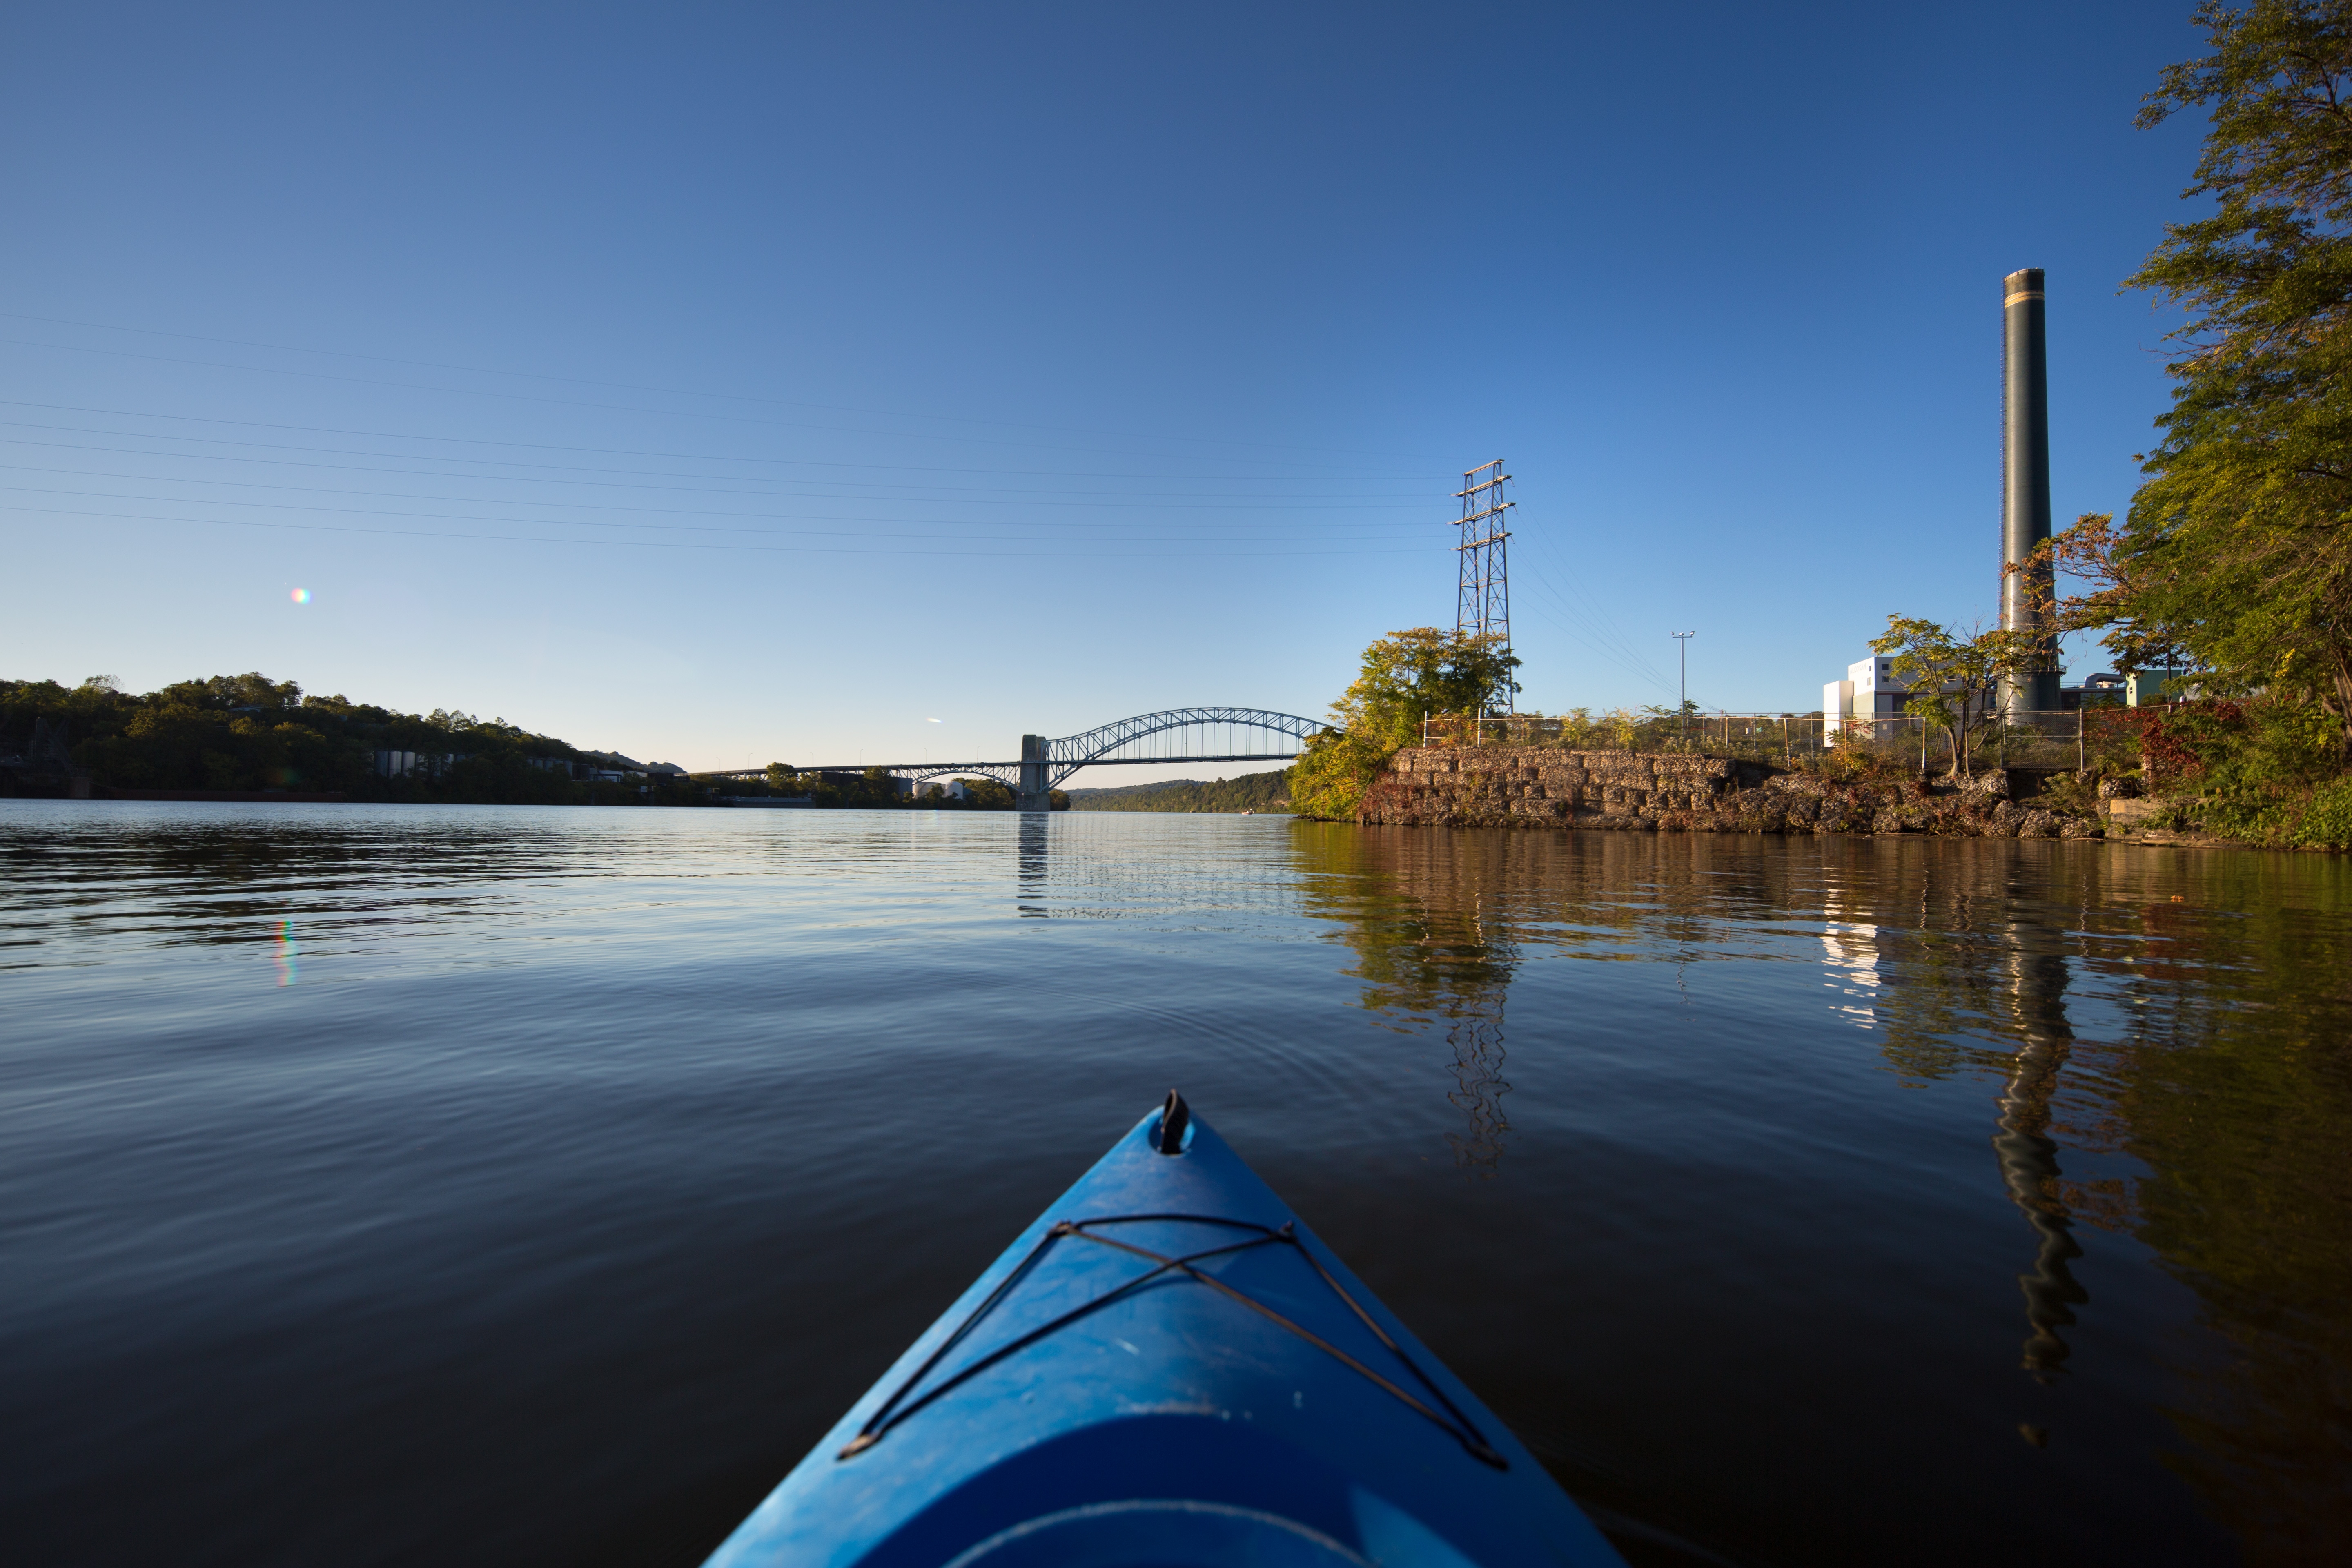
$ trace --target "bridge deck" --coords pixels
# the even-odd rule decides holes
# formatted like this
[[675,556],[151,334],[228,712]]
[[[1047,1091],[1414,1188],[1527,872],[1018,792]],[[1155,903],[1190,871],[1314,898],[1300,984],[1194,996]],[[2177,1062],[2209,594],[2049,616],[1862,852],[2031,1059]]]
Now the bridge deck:
[[[801,773],[861,773],[875,767],[895,776],[902,774],[935,776],[962,773],[982,773],[995,770],[1020,769],[1020,759],[1007,761],[903,763],[862,763],[824,766],[811,765],[794,770]],[[1128,765],[1173,765],[1238,761],[1297,761],[1297,752],[1202,754],[1171,757],[1102,758],[1086,763],[1081,767]],[[748,779],[765,777],[765,767],[695,773],[690,777]]]
[[[1020,792],[1024,810],[1043,809],[1047,791],[1087,767],[1111,765],[1174,765],[1239,761],[1295,761],[1306,741],[1324,729],[1322,721],[1272,710],[1227,707],[1169,709],[1120,720],[1076,735],[1051,740],[1032,733],[1022,738],[1022,757],[1004,761],[856,764],[852,766],[804,768],[795,771],[842,773],[874,772],[913,782],[968,773],[994,779]],[[1235,729],[1276,731],[1295,743],[1284,752],[1236,752],[1231,751],[1168,752],[1161,748],[1189,744],[1231,745],[1244,739],[1231,732]],[[694,776],[740,779],[765,776],[766,767],[716,771]],[[1169,739],[1191,731],[1183,741]]]

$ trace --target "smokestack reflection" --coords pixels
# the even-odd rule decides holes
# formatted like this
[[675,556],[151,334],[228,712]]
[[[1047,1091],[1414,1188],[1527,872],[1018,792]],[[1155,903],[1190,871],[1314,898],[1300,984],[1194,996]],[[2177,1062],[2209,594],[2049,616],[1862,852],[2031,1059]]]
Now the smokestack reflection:
[[2021,1358],[2024,1369],[2045,1383],[2062,1373],[2071,1351],[2061,1331],[2076,1322],[2074,1308],[2088,1300],[2069,1266],[2083,1254],[2063,1192],[2053,1108],[2074,1042],[2065,1006],[2071,972],[2059,932],[2048,925],[2008,920],[1979,925],[1974,900],[1990,889],[1927,877],[1906,890],[1882,879],[1824,887],[1822,942],[1834,1011],[1864,1028],[1885,1030],[1886,1058],[1898,1068],[1937,1078],[1972,1062],[1991,1066],[1993,1054],[1966,1045],[1971,1037],[2010,1046],[1992,1142],[2003,1189],[2034,1232],[2035,1249],[2031,1269],[2016,1277],[2026,1303],[2028,1331]]
[[2040,926],[2011,925],[2008,998],[2022,1042],[2000,1100],[1999,1131],[1992,1141],[2005,1187],[2035,1232],[2038,1244],[2032,1269],[2020,1277],[2030,1330],[2021,1359],[2024,1369],[2045,1383],[2062,1372],[2071,1351],[2058,1331],[2077,1321],[2072,1308],[2089,1300],[2068,1267],[2083,1251],[2072,1234],[2072,1216],[2057,1194],[2061,1174],[2055,1141],[2048,1136],[2053,1103],[2074,1040],[2064,1007],[2069,969],[2064,955],[2048,950],[2051,935]]

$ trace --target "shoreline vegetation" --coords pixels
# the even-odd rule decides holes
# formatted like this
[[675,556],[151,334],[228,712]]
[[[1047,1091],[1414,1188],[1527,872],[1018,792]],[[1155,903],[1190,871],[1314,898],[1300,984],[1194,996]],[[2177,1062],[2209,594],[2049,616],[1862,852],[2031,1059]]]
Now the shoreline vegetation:
[[[126,693],[111,677],[94,677],[71,689],[51,680],[0,680],[0,795],[89,798],[614,805],[729,806],[734,799],[788,801],[806,806],[969,810],[1015,810],[1014,792],[992,779],[965,779],[961,800],[938,783],[909,795],[879,768],[856,773],[803,772],[779,762],[756,781],[694,775],[677,766],[581,748],[508,722],[443,709],[421,716],[303,691],[298,684],[251,673],[181,681],[145,694]],[[1066,795],[1055,791],[1055,809],[1066,809]]]
[[1416,747],[1398,752],[1387,772],[1364,792],[1354,819],[1359,825],[1581,828],[1663,832],[1881,835],[2087,839],[2131,837],[2145,843],[2219,842],[2187,836],[2170,809],[2137,795],[2127,775],[2105,779],[2096,769],[2063,772],[1995,767],[1959,776],[1923,777],[1911,766],[1885,771],[1865,758],[1841,768],[1792,769],[1770,763],[1701,752],[1582,752],[1550,746],[1487,746],[1473,748]]
[[1290,809],[1286,770],[1275,770],[1216,781],[1178,780],[1153,784],[1068,791],[1072,810],[1224,814],[1284,812]]
[[[1362,672],[1287,774],[1297,816],[1367,826],[1543,826],[1675,831],[1881,833],[2099,839],[2324,850],[2352,848],[2352,776],[2305,752],[2282,757],[2275,737],[2282,705],[2203,697],[2144,708],[2090,706],[2079,714],[2078,767],[2009,766],[2000,758],[2025,732],[2005,725],[1990,692],[2004,672],[1997,660],[1986,666],[1982,688],[1916,717],[1949,736],[1934,766],[1924,767],[1917,729],[1889,739],[1885,725],[1858,721],[1815,755],[1792,757],[1767,728],[1742,743],[1717,739],[1691,703],[1683,715],[1662,708],[1549,718],[1528,711],[1507,727],[1470,716],[1498,705],[1510,667],[1460,635],[1420,627],[1382,637],[1365,651]],[[1499,728],[1517,738],[1485,739]]]
[[[1892,740],[1860,721],[1818,754],[1791,759],[1769,732],[1746,744],[1720,742],[1699,725],[1687,744],[1675,740],[1678,716],[1662,708],[1551,719],[1523,713],[1519,740],[1481,740],[1480,723],[1432,721],[1432,743],[1381,722],[1381,703],[1336,704],[1334,726],[1313,738],[1288,777],[1299,816],[1370,826],[1537,826],[1730,832],[1882,834],[2047,837],[2321,850],[2352,848],[2352,778],[2309,767],[2282,767],[2265,742],[2256,704],[2207,697],[2142,708],[2091,707],[2080,715],[2080,767],[2009,766],[1999,760],[2004,732],[1996,709],[1983,728],[1962,731],[1933,767],[1922,768],[1916,729]],[[1365,655],[1373,685],[1398,645],[1450,637],[1423,628],[1381,639]]]

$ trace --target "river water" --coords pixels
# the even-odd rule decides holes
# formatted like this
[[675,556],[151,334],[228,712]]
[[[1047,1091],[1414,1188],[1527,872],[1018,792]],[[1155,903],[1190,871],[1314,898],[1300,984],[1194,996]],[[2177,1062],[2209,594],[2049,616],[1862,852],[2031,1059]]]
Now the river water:
[[192,805],[0,801],[0,1531],[10,1561],[47,1564],[695,1563],[1003,1245],[1174,1085],[1646,1563],[2343,1563],[2352,1552],[2352,871],[2337,858],[2041,842],[1444,832],[1182,816]]

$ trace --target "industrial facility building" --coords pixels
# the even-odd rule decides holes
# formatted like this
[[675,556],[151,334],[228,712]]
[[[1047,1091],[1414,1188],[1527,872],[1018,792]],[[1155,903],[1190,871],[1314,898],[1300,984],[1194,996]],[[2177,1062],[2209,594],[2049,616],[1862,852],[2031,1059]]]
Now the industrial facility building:
[[[1898,683],[1892,671],[1893,658],[1883,656],[1862,659],[1850,666],[1845,679],[1824,683],[1821,710],[1832,734],[1849,725],[1883,722],[1904,718],[1914,689]],[[2061,687],[2059,710],[2074,710],[2084,706],[2115,705],[2136,706],[2157,700],[2160,671],[2125,677],[2101,671],[2087,677],[2080,686]]]
[[1892,657],[1874,657],[1852,663],[1844,679],[1823,684],[1821,713],[1834,725],[1839,721],[1882,721],[1901,717],[1912,690],[1895,681],[1892,672]]

